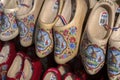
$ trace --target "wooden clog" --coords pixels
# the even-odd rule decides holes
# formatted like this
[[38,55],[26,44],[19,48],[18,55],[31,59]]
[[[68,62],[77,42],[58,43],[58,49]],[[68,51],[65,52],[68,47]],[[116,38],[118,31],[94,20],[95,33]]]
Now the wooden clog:
[[56,24],[53,28],[54,32],[54,42],[55,40],[54,48],[55,46],[54,50],[54,54],[55,60],[58,64],[64,64],[71,60],[76,56],[78,52],[78,48],[81,37],[82,29],[84,20],[86,15],[87,9],[87,5],[85,1],[86,0],[71,0],[71,4],[74,4],[70,6],[73,8],[71,9],[70,7],[70,11],[66,16],[67,11],[69,11],[69,8],[66,8],[65,4],[62,11],[63,12],[59,15],[59,19],[60,18]]
[[114,23],[115,13],[115,6],[114,2],[110,1],[100,1],[98,2],[97,2],[95,6],[91,12],[88,19],[84,32],[82,38],[80,46],[80,51],[82,59],[82,61],[86,70],[89,74],[93,75],[99,72],[103,66],[105,62],[106,49],[107,43],[112,31]]
[[109,45],[108,52],[107,61],[107,65],[108,75],[110,80],[119,80],[120,78],[120,37],[119,39],[120,31],[120,14],[119,16],[116,23],[113,31],[111,36],[109,40]]
[[39,16],[38,23],[36,27],[35,36],[35,41],[36,53],[38,57],[43,58],[50,54],[53,50],[53,42],[54,44],[53,35],[52,28],[53,28],[58,19],[58,17],[55,17],[60,14],[61,10],[62,10],[63,0],[45,0],[44,4],[43,5],[42,9]]

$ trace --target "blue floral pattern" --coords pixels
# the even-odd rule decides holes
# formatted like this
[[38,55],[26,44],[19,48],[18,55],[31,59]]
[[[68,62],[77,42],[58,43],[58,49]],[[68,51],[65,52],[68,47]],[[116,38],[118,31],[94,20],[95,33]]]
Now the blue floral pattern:
[[28,21],[34,20],[34,15],[29,15],[28,17]]
[[75,49],[76,47],[75,43],[70,43],[69,45],[71,49]]
[[16,23],[14,23],[12,27],[13,29],[17,29],[18,27]]
[[75,35],[76,33],[77,28],[75,27],[71,27],[70,30],[71,35]]

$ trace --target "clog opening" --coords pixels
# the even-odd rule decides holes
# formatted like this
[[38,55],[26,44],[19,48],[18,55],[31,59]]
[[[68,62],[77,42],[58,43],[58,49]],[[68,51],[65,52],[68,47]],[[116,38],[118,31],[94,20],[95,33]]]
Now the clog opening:
[[17,74],[19,73],[22,66],[21,67],[22,63],[22,57],[21,57],[18,55],[17,55],[14,60],[9,70],[8,71],[7,76],[10,78],[16,78]]
[[[109,7],[105,6],[102,6],[98,7],[90,17],[90,18],[89,22],[87,26],[88,26],[88,34],[94,38],[99,39],[99,40],[106,39],[108,37],[109,33],[113,26],[109,26],[111,25],[112,16],[111,13],[113,13],[109,10],[111,10]],[[106,25],[108,26],[105,26]]]
[[61,15],[60,14],[59,19],[55,25],[57,26],[61,26],[59,27],[66,25],[71,22],[75,14],[76,8],[76,0],[65,0],[64,3],[63,9]]
[[41,22],[48,24],[52,23],[53,21],[54,23],[54,19],[55,20],[58,13],[59,7],[59,1],[55,0],[45,0],[44,4],[40,13],[40,18],[39,18]]
[[33,73],[32,69],[32,65],[28,59],[25,59],[24,65],[23,74],[20,79],[21,80],[31,80],[32,75]]
[[4,45],[0,53],[0,64],[1,64],[7,61],[9,57],[10,49],[10,48],[9,44],[5,44],[7,45]]

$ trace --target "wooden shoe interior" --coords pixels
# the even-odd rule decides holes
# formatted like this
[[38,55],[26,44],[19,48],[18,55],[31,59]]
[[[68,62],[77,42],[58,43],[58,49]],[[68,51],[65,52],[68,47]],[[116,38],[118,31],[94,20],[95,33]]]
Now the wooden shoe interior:
[[[60,18],[55,25],[56,26],[61,27],[68,24],[72,19],[74,17],[76,6],[76,1],[74,0],[65,0],[64,3],[63,9],[60,16],[61,20]],[[66,10],[67,10],[67,11],[66,12]]]
[[104,25],[108,25],[109,20],[108,22],[109,18],[110,20],[109,16],[109,13],[105,8],[101,7],[97,8],[91,16],[90,18],[90,22],[89,20],[87,27],[88,25],[88,31],[87,31],[89,36],[96,39],[101,40],[105,39],[107,36],[108,31],[109,33],[109,28],[107,31],[105,27],[107,27]]
[[16,78],[16,74],[20,74],[19,73],[22,67],[23,62],[22,64],[22,57],[18,55],[17,55],[14,60],[9,70],[8,71],[7,76],[10,78]]
[[[28,13],[32,10],[34,4],[34,0],[22,0],[22,2],[18,1],[17,4],[18,2],[18,6],[20,6],[20,8],[18,12],[16,13],[18,17],[19,16],[24,15]],[[22,5],[23,5],[23,6],[22,7]]]
[[21,76],[20,80],[26,80],[24,79],[29,80],[30,80],[32,76],[33,72],[32,67],[32,65],[28,59],[25,59],[23,71],[24,75]]
[[[14,10],[15,11],[17,16],[25,15],[25,14],[29,13],[32,9],[34,4],[34,0],[12,0],[8,3],[9,4],[5,6],[5,8],[6,10],[4,11],[9,11]],[[13,4],[14,4],[14,5],[13,6]],[[18,8],[18,9],[17,10],[17,8]]]
[[8,57],[9,59],[10,48],[9,44],[7,44],[3,46],[1,51],[0,54],[0,64],[6,61],[7,61]]
[[47,24],[54,22],[55,19],[57,15],[59,7],[59,2],[56,0],[45,0],[44,4],[40,13],[39,21],[40,21]]

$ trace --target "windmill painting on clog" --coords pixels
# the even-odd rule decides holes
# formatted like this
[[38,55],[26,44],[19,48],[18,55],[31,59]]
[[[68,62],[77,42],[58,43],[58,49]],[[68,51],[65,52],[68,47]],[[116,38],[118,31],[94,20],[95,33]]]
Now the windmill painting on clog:
[[62,7],[64,1],[62,0],[45,0],[45,1],[41,10],[38,20],[38,25],[36,26],[35,37],[35,41],[36,53],[38,57],[43,58],[49,55],[53,50],[53,44],[54,42],[53,37],[53,33],[52,28],[53,28],[55,24],[58,19],[58,17],[56,17],[57,15],[61,13]]
[[109,44],[108,48],[109,46],[108,50],[107,63],[107,65],[108,75],[110,80],[114,80],[118,79],[119,80],[120,78],[120,44],[119,46],[120,42],[120,36],[119,38],[120,32],[120,15],[119,15],[117,20],[115,24],[115,28],[114,26],[115,29],[113,31],[111,36],[110,37]]
[[110,1],[106,0],[108,1],[100,0],[102,1],[98,1],[92,10],[89,16],[85,29],[83,33],[81,42],[80,47],[80,54],[82,58],[82,61],[84,65],[86,71],[91,75],[93,75],[99,72],[103,66],[105,62],[105,58],[107,47],[106,48],[107,44],[107,43],[112,32],[114,23],[115,13],[116,9],[115,5],[113,1]]

